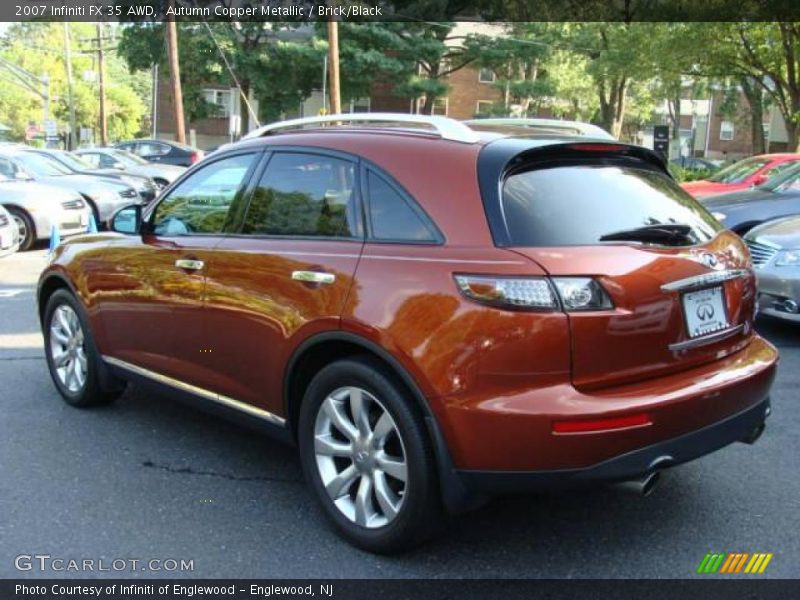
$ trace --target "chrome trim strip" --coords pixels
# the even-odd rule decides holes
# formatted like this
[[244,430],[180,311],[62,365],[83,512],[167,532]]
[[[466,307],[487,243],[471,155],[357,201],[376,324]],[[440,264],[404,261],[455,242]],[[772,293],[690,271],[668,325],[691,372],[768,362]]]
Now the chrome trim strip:
[[699,288],[743,277],[747,275],[749,271],[746,269],[730,269],[728,270],[716,271],[690,277],[674,281],[661,286],[661,290],[665,292],[676,291],[685,291]]
[[297,281],[314,283],[325,284],[331,284],[335,282],[335,275],[331,273],[312,271],[292,271],[292,279]]
[[124,369],[166,385],[207,399],[255,417],[263,419],[280,426],[285,427],[286,423],[285,419],[263,409],[254,406],[175,379],[109,356],[103,355],[101,359],[112,365]]
[[728,338],[738,334],[744,329],[744,325],[742,324],[711,334],[676,343],[669,345],[669,350],[675,352],[687,349],[711,344]]

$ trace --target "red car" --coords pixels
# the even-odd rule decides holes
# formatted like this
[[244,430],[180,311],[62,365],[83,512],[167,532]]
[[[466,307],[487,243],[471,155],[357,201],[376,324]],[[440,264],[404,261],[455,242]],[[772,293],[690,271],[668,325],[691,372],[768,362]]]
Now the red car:
[[[464,510],[497,493],[627,481],[647,493],[661,471],[739,441],[752,442],[763,432],[778,354],[752,327],[756,297],[755,277],[745,245],[675,184],[659,155],[640,147],[528,129],[484,132],[443,117],[364,114],[312,118],[265,127],[250,139],[222,148],[187,172],[150,206],[122,209],[113,221],[114,232],[81,236],[59,246],[39,282],[38,299],[49,372],[65,401],[80,408],[117,398],[129,381],[171,389],[176,395],[257,426],[298,447],[307,481],[334,527],[354,545],[384,553],[417,544],[439,529],[444,512]],[[374,126],[341,126],[349,121],[380,121]]]
[[683,183],[681,187],[696,198],[702,198],[744,189],[763,184],[775,175],[800,162],[800,154],[784,153],[775,153],[756,156],[742,160],[722,169],[707,179]]

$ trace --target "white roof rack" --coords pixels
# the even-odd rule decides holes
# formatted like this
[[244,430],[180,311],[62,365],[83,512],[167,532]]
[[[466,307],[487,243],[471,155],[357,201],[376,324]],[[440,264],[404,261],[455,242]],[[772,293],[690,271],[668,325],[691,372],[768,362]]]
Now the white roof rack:
[[498,126],[537,127],[551,129],[568,129],[579,132],[583,135],[604,139],[615,139],[613,136],[603,129],[595,125],[576,121],[539,118],[485,118],[468,120],[464,122],[468,125],[481,126],[479,125],[492,126]]
[[273,123],[256,129],[244,136],[242,140],[257,138],[279,130],[294,128],[300,128],[307,125],[317,125],[335,123],[404,123],[421,125],[426,125],[433,128],[442,139],[471,144],[479,140],[478,134],[462,122],[447,117],[396,113],[348,113],[295,119]]

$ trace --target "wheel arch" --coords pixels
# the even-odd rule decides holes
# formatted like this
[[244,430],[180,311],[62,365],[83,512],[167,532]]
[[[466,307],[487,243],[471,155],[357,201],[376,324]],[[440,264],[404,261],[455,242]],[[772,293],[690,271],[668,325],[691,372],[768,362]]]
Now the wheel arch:
[[3,206],[10,212],[19,212],[26,216],[30,224],[31,228],[34,238],[34,243],[38,238],[38,234],[35,220],[31,214],[29,210],[22,206],[10,202],[8,203],[3,203]]
[[63,274],[56,272],[50,272],[43,277],[38,286],[37,293],[38,314],[40,323],[43,323],[45,310],[49,299],[55,291],[62,289],[66,289],[72,293],[80,303],[81,298],[72,284]]
[[283,404],[290,435],[296,441],[299,410],[304,392],[314,373],[331,362],[352,356],[363,355],[370,356],[384,364],[410,394],[425,423],[426,431],[433,448],[444,504],[450,512],[461,512],[483,502],[483,498],[477,498],[469,493],[457,473],[440,427],[419,385],[398,360],[378,344],[353,333],[338,331],[317,334],[301,343],[291,356],[284,373],[283,384]]

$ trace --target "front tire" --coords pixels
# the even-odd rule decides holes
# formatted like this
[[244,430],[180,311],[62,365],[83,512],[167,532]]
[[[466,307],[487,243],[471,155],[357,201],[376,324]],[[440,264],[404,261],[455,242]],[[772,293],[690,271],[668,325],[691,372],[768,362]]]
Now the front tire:
[[64,400],[72,406],[83,407],[108,403],[117,397],[122,393],[122,389],[111,391],[103,389],[99,378],[100,360],[84,311],[73,295],[67,290],[61,289],[54,292],[47,302],[43,323],[46,359],[50,374],[57,389]]
[[313,379],[307,389],[300,411],[298,436],[304,473],[324,511],[339,534],[358,547],[375,553],[388,553],[404,550],[423,542],[437,531],[442,521],[442,510],[434,458],[424,424],[407,393],[387,368],[369,357],[358,357],[335,362],[322,369]]
[[30,249],[36,240],[36,234],[35,227],[31,218],[25,211],[15,208],[8,207],[8,210],[17,226],[19,234],[19,251],[25,251]]

